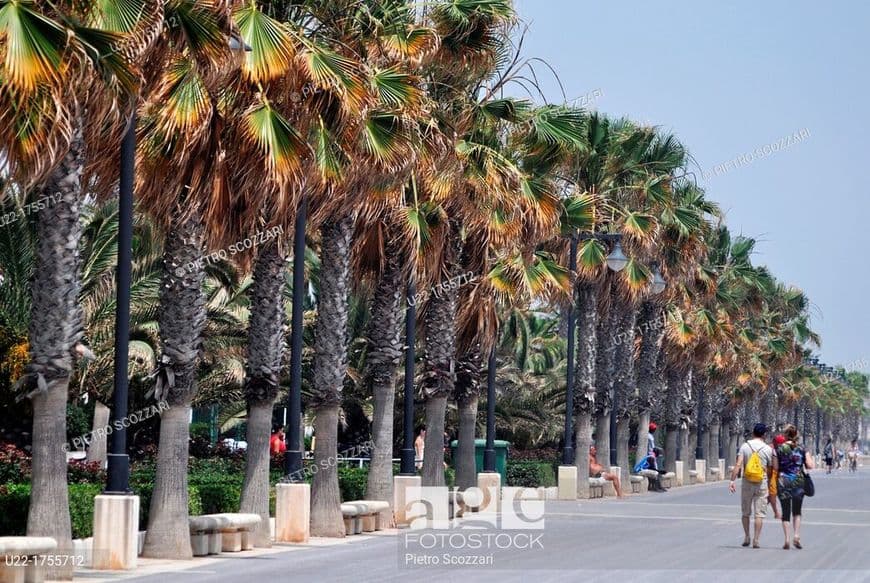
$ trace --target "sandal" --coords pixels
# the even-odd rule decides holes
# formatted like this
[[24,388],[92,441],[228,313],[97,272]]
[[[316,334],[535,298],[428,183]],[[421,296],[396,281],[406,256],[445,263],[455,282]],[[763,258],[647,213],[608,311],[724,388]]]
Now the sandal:
[[755,540],[752,544],[752,548],[756,549],[760,548],[760,544],[756,541]]
[[743,547],[747,547],[750,545],[750,541],[749,539],[745,539],[742,544]]
[[799,539],[795,538],[793,542],[795,548],[798,549],[802,549],[802,546]]
[[785,542],[783,546],[784,551],[785,550],[789,550],[790,548],[790,546],[788,542]]

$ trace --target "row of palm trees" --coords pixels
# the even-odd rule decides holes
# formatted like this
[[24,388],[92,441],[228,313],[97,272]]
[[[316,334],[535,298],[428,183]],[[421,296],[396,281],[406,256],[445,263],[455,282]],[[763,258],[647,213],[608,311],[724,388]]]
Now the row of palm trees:
[[[137,119],[137,202],[163,234],[160,280],[141,283],[158,288],[159,301],[150,315],[160,348],[153,373],[153,396],[171,405],[162,415],[157,470],[144,553],[153,557],[190,557],[187,517],[188,419],[209,358],[215,384],[241,370],[214,359],[217,346],[243,365],[249,448],[240,508],[269,517],[268,437],[284,361],[287,242],[271,239],[252,253],[235,255],[238,270],[252,274],[250,284],[232,293],[248,295],[248,329],[240,335],[230,324],[235,298],[203,257],[269,227],[304,228],[319,261],[311,393],[319,461],[335,457],[342,392],[348,375],[350,292],[364,292],[370,314],[361,383],[373,398],[373,449],[367,497],[391,501],[394,404],[408,282],[429,293],[421,307],[423,353],[419,378],[428,430],[423,484],[443,485],[442,438],[448,401],[458,403],[460,440],[458,486],[473,485],[473,448],[483,363],[501,341],[519,306],[573,308],[577,321],[575,398],[577,451],[588,447],[594,423],[600,441],[608,437],[611,406],[616,410],[619,465],[627,469],[631,420],[643,430],[657,406],[669,430],[686,422],[702,388],[711,410],[735,410],[752,393],[813,399],[816,381],[801,368],[806,343],[818,340],[808,327],[807,298],[750,262],[752,240],[728,235],[719,210],[692,178],[686,149],[673,135],[623,119],[510,97],[511,91],[536,91],[531,63],[519,55],[516,15],[509,0],[443,0],[420,6],[403,0],[107,0],[60,5],[39,0],[1,0],[0,140],[9,190],[17,197],[55,195],[57,202],[38,213],[27,338],[30,357],[17,385],[33,404],[33,485],[27,533],[56,537],[62,550],[71,546],[63,449],[66,405],[77,359],[94,343],[81,299],[90,271],[82,261],[83,205],[112,195],[117,183],[114,153],[130,119]],[[327,463],[312,484],[311,530],[314,535],[342,536],[336,466]],[[616,235],[626,255],[624,270],[610,271],[606,262]],[[567,269],[572,237],[577,242],[577,270]],[[824,405],[832,411],[844,402],[839,393]],[[663,275],[666,292],[650,293]],[[112,289],[110,274],[94,284]],[[585,476],[586,455],[575,462]],[[451,284],[469,272],[465,286]],[[257,544],[269,544],[265,527]]]

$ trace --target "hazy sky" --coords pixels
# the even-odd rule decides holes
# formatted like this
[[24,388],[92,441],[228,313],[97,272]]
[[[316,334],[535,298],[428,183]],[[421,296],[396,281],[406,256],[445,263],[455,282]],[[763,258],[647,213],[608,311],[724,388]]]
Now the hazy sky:
[[[779,279],[802,288],[813,303],[813,326],[822,336],[821,356],[825,363],[855,368],[858,362],[870,363],[870,341],[867,337],[870,273],[862,253],[870,248],[870,203],[867,198],[870,89],[870,3],[853,1],[827,4],[806,1],[656,2],[553,0],[515,0],[522,19],[529,25],[523,53],[546,60],[557,72],[569,99],[578,99],[599,111],[657,125],[674,132],[691,151],[699,184],[723,207],[732,233],[749,235],[759,240],[754,263],[767,265]],[[540,65],[536,69],[550,101],[562,101],[556,80]],[[731,168],[715,168],[732,160]]]

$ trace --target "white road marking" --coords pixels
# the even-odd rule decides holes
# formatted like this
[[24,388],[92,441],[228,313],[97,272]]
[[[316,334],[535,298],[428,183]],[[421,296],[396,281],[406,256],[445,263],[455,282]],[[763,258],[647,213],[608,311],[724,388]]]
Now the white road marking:
[[[739,508],[738,504],[729,505],[719,504],[697,504],[657,503],[635,502],[622,502],[621,505],[633,505],[656,506],[669,506],[692,507],[726,508]],[[843,509],[827,508],[819,508],[811,506],[807,509],[813,512],[817,511],[828,512],[866,513],[870,515],[870,510]]]
[[[741,522],[738,518],[732,519],[728,519],[720,517],[698,517],[676,516],[648,515],[640,515],[581,513],[545,513],[545,518],[553,516],[576,517],[588,517],[618,519],[630,519],[634,520],[645,519],[653,519],[683,521],[690,520],[712,522],[726,522],[730,524]],[[834,526],[857,527],[870,527],[870,523],[847,523],[825,522],[811,521],[803,520],[801,526]]]

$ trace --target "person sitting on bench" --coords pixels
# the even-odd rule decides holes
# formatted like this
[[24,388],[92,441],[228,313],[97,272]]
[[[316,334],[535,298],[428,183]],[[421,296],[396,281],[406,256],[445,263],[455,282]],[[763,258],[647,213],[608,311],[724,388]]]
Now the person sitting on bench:
[[597,462],[596,455],[597,451],[595,446],[591,444],[589,452],[589,469],[590,477],[596,478],[600,477],[613,483],[615,492],[618,498],[623,498],[619,473],[613,473],[605,471],[603,467]]

